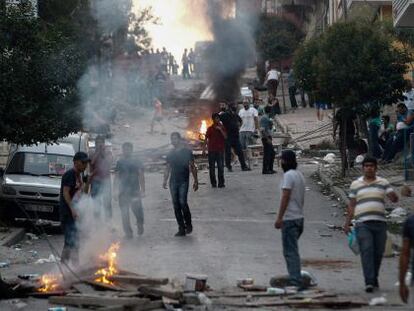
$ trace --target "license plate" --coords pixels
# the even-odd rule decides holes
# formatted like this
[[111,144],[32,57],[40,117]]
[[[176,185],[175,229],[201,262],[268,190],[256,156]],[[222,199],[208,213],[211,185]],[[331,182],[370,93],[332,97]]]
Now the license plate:
[[26,204],[25,206],[25,210],[29,211],[44,212],[52,213],[53,211],[53,206],[47,205],[40,205],[30,204]]

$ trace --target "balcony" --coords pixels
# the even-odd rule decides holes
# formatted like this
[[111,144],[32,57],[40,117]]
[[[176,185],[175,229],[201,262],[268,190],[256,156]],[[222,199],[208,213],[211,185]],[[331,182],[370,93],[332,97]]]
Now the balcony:
[[414,0],[393,0],[393,11],[394,25],[397,27],[414,27]]
[[387,5],[391,5],[393,1],[391,0],[346,0],[347,5],[348,9],[352,9],[355,6],[366,4],[376,6]]

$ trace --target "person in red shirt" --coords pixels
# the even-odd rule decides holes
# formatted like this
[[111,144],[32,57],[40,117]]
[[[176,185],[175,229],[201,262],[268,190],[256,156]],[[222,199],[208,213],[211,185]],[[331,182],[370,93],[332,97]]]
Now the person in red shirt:
[[205,155],[205,148],[207,145],[208,150],[209,172],[211,184],[213,188],[217,188],[217,182],[215,172],[215,166],[217,162],[218,174],[218,188],[225,188],[224,171],[224,161],[225,141],[227,137],[226,131],[223,125],[220,120],[220,116],[217,112],[212,115],[213,124],[207,129],[203,151]]

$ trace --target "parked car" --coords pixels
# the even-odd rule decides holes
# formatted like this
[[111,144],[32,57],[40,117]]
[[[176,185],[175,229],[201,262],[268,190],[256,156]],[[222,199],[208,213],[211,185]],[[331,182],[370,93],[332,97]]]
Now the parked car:
[[5,170],[0,169],[0,179],[1,183],[0,192],[0,208],[2,208],[3,215],[10,219],[21,218],[34,220],[43,219],[54,221],[59,221],[59,201],[61,177],[65,172],[73,166],[73,158],[75,151],[73,145],[68,143],[50,144],[42,144],[28,146],[15,146],[11,153]]

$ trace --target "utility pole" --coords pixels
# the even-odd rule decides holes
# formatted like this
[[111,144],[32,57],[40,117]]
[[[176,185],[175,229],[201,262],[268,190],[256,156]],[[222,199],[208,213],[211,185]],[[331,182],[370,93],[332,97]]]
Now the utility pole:
[[348,0],[342,0],[343,6],[343,12],[344,20],[347,21],[348,19]]

